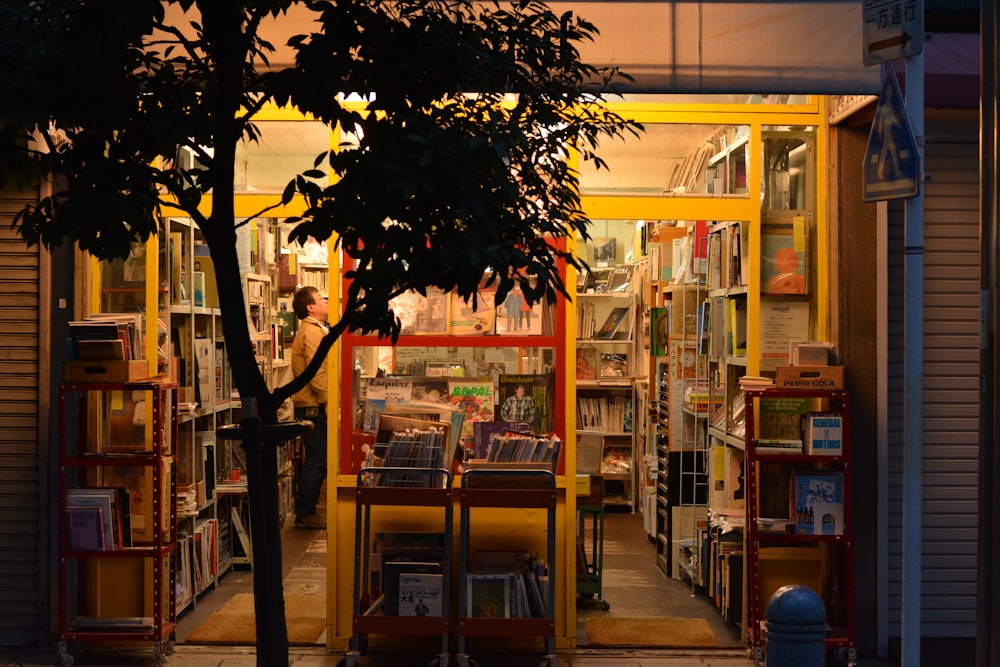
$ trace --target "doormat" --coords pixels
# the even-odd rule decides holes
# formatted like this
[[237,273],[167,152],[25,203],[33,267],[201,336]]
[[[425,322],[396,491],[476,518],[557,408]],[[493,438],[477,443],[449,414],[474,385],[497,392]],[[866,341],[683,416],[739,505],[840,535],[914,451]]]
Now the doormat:
[[585,619],[588,646],[643,647],[674,648],[712,648],[717,646],[714,634],[705,618],[633,618],[591,617]]
[[[242,593],[234,596],[222,607],[199,625],[184,642],[188,644],[256,645],[254,598],[253,593]],[[285,594],[284,598],[287,633],[289,644],[315,644],[325,629],[326,617],[326,600],[325,596]]]

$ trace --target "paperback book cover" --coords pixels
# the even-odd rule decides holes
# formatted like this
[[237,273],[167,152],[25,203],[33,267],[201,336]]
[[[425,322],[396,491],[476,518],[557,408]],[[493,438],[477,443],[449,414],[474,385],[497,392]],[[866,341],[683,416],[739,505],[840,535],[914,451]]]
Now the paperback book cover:
[[400,572],[398,586],[399,593],[398,610],[400,616],[426,616],[439,617],[443,615],[443,576],[439,573]]
[[[441,563],[433,562],[399,561],[387,561],[382,563],[382,571],[385,599],[384,607],[386,615],[407,615],[412,616],[433,614],[416,614],[416,602],[404,597],[404,576],[409,589],[407,595],[422,587],[418,580],[421,576],[432,575],[437,575],[437,582],[441,584]],[[438,611],[436,615],[441,616],[441,595],[440,588],[437,597]]]
[[[628,313],[628,307],[614,307],[605,320],[605,321],[597,332],[594,337],[601,339],[614,339],[622,327]],[[627,338],[627,334],[623,337]]]

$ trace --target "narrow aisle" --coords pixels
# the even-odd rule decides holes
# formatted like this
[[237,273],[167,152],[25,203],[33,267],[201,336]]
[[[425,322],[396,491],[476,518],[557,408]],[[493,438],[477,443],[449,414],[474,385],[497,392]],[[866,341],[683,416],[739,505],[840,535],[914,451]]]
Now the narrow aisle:
[[578,632],[581,645],[585,645],[585,621],[587,617],[606,615],[613,618],[704,618],[713,630],[718,648],[728,649],[745,647],[737,627],[723,619],[713,604],[701,591],[693,592],[689,583],[669,578],[656,566],[656,547],[643,531],[642,515],[612,512],[605,515],[604,566],[602,581],[602,597],[609,607],[606,612],[600,610],[592,601],[581,600],[578,606]]

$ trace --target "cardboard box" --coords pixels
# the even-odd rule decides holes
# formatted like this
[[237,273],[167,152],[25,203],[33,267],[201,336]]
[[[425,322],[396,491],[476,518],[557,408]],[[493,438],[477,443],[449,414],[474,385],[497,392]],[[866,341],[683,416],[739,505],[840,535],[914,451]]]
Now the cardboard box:
[[[602,506],[604,486],[602,475],[577,475],[577,506]],[[585,479],[587,486],[586,490],[581,488],[581,479]]]
[[812,389],[839,390],[844,388],[844,366],[778,366],[776,372],[776,389],[798,389],[807,390]]
[[134,361],[116,360],[104,360],[82,361],[75,360],[64,362],[64,381],[70,383],[115,383],[134,382],[149,377],[147,361],[141,360]]

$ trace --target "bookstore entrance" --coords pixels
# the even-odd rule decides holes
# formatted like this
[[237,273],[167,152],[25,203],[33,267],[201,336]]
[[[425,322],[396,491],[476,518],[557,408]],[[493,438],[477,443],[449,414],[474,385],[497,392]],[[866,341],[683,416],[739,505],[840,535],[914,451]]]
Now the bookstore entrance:
[[[545,561],[535,570],[540,597],[554,590],[551,606],[535,610],[529,597],[507,600],[510,627],[543,627],[558,647],[615,645],[615,620],[643,628],[647,619],[687,619],[707,632],[706,645],[723,648],[745,647],[747,565],[743,560],[745,413],[740,377],[774,377],[776,367],[789,364],[789,341],[821,338],[827,318],[825,185],[816,178],[826,152],[826,126],[819,97],[700,97],[697,104],[621,102],[621,112],[644,124],[644,136],[608,151],[606,172],[581,165],[581,204],[593,223],[588,237],[572,240],[588,271],[566,275],[574,297],[527,308],[516,292],[499,304],[484,292],[475,310],[444,292],[401,296],[397,310],[403,329],[395,347],[373,337],[346,333],[329,364],[330,377],[341,377],[336,409],[345,416],[331,432],[326,531],[297,531],[289,520],[283,532],[285,591],[291,601],[321,618],[317,632],[303,641],[340,648],[358,640],[356,617],[400,604],[384,570],[360,578],[354,566],[407,535],[432,533],[453,556],[450,563],[421,553],[437,564],[419,576],[422,583],[448,580],[437,592],[460,606],[450,612],[476,619],[477,611],[463,584],[479,583],[483,561],[513,549],[527,557],[514,570]],[[423,487],[409,505],[372,509],[389,499],[376,493],[360,502],[359,472],[368,464],[410,467],[416,463],[393,438],[429,430],[443,434],[432,467],[451,471],[452,515]],[[272,239],[277,266],[271,315],[287,311],[288,288],[308,283],[334,299],[339,276],[350,268],[320,250],[287,247],[279,222],[257,232]],[[180,618],[178,641],[198,642],[206,614],[245,604],[252,576],[248,568],[235,568]],[[554,499],[534,507],[516,485],[479,498],[464,486],[493,468],[548,471]],[[669,647],[673,630],[646,630],[644,641]],[[358,547],[358,518],[374,516],[368,544]],[[478,620],[464,627],[496,633],[507,626]],[[269,122],[260,122],[261,136],[268,137]]]

